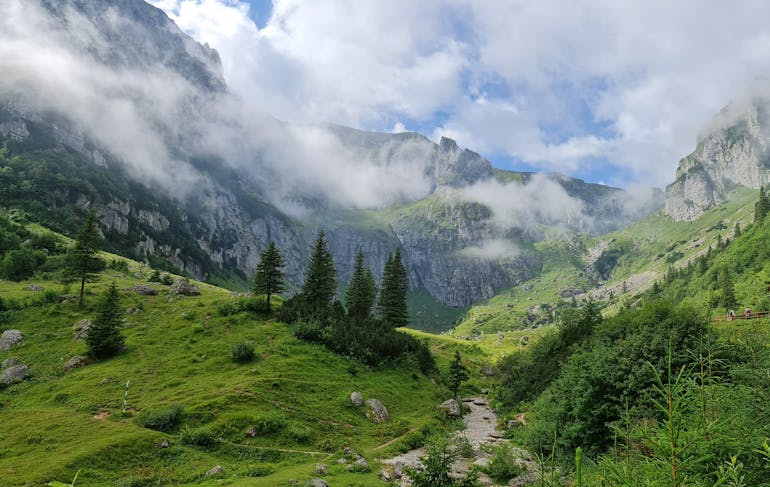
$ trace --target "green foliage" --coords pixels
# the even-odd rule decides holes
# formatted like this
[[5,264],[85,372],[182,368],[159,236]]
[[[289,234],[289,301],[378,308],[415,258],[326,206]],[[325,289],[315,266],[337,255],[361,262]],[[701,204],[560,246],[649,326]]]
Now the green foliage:
[[72,481],[70,482],[72,483],[66,483],[57,481],[53,481],[46,484],[47,486],[54,487],[74,487],[76,486],[76,482],[81,471],[82,470],[78,470],[74,476]]
[[155,411],[146,411],[137,416],[134,421],[141,427],[168,433],[174,431],[177,427],[181,419],[182,409],[180,405],[175,404],[163,407]]
[[159,270],[158,269],[154,269],[152,273],[148,279],[149,282],[156,282],[160,283],[161,281],[161,275]]
[[478,471],[472,470],[464,479],[456,479],[451,476],[452,466],[458,456],[457,451],[443,435],[438,435],[428,440],[426,448],[426,455],[420,459],[424,466],[424,470],[418,470],[408,467],[404,469],[406,473],[412,481],[412,487],[448,487],[452,486],[463,487],[474,487],[478,485]]
[[356,255],[356,257],[353,274],[346,295],[346,303],[348,315],[358,319],[366,319],[370,317],[374,305],[377,292],[376,284],[371,272],[364,264],[364,254],[359,250]]
[[323,230],[319,230],[318,236],[306,271],[304,285],[300,297],[304,311],[310,314],[324,314],[331,304],[337,288],[336,273],[331,254],[328,247]]
[[509,443],[501,443],[492,447],[492,457],[488,465],[485,470],[488,475],[499,484],[507,484],[509,480],[522,474],[525,470],[517,462],[517,456],[515,451]]
[[119,293],[114,281],[103,296],[98,308],[96,317],[92,322],[86,337],[86,342],[91,356],[98,359],[108,358],[120,353],[124,345],[124,340],[120,332],[122,321],[122,313]]
[[455,350],[454,357],[450,365],[447,378],[448,378],[448,383],[454,399],[457,398],[461,385],[470,377],[468,369],[462,364],[460,350]]
[[206,426],[195,428],[185,426],[181,428],[179,435],[180,442],[185,445],[202,448],[210,448],[216,445],[218,441],[216,434],[210,427]]
[[75,245],[69,250],[67,262],[70,274],[75,278],[81,280],[81,285],[79,299],[79,305],[83,304],[84,289],[86,280],[95,277],[98,272],[104,269],[105,265],[104,260],[98,257],[97,255],[100,238],[96,226],[96,213],[91,209],[86,220],[77,236]]
[[217,304],[217,313],[221,316],[229,316],[245,312],[256,314],[265,314],[270,312],[270,309],[266,300],[265,297],[260,296],[256,297],[241,298],[234,300],[230,300]]
[[231,353],[232,361],[236,363],[247,363],[253,361],[255,357],[255,350],[252,344],[241,342],[237,342],[232,348]]
[[46,262],[46,254],[39,250],[33,250],[27,246],[22,248],[6,252],[0,263],[0,277],[13,281],[21,281],[29,278]]
[[400,249],[396,249],[395,254],[389,254],[383,272],[381,290],[378,305],[380,315],[384,321],[386,323],[393,327],[404,326],[408,324],[409,320],[406,297],[408,288],[407,274],[401,256]]
[[281,269],[285,264],[284,260],[273,240],[269,245],[260,255],[260,261],[257,265],[253,286],[253,291],[255,295],[265,295],[268,311],[270,308],[270,301],[271,295],[281,293],[285,288],[284,277]]
[[770,210],[770,201],[766,195],[764,187],[760,185],[759,192],[759,196],[757,201],[755,205],[755,223],[759,222],[763,222],[767,214]]
[[109,269],[115,270],[122,273],[126,274],[129,272],[128,261],[123,259],[112,258],[114,259],[110,259],[106,266]]

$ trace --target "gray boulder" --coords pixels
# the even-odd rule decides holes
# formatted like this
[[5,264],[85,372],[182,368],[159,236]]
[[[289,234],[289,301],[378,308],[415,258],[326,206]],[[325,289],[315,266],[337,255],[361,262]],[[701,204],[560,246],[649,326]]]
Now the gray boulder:
[[326,475],[328,468],[326,464],[322,464],[318,463],[320,464],[316,464],[314,472],[317,475]]
[[329,487],[329,485],[325,480],[318,478],[314,478],[310,480],[306,483],[306,487]]
[[380,423],[388,421],[389,417],[388,411],[384,405],[377,399],[372,398],[366,401],[366,405],[369,407],[369,411],[366,412],[366,417],[372,421],[376,423]]
[[439,407],[446,417],[451,418],[458,418],[462,417],[462,410],[460,404],[454,399],[450,399],[443,402]]
[[2,375],[0,375],[0,384],[8,385],[13,383],[25,379],[29,375],[30,371],[28,366],[22,364],[18,365],[15,365],[3,370]]
[[6,359],[2,362],[1,368],[4,369],[14,366],[19,364],[19,359],[15,357],[11,357]]
[[130,290],[141,295],[157,295],[158,291],[151,287],[147,285],[141,284],[135,284]]
[[356,391],[355,391],[351,393],[350,399],[352,404],[357,407],[360,407],[364,405],[364,401],[363,397],[360,392]]
[[86,338],[89,328],[90,330],[91,322],[89,319],[84,319],[74,325],[73,330],[74,340],[81,340]]
[[88,359],[86,356],[78,355],[71,358],[63,365],[63,369],[66,371],[72,370],[83,366],[87,365]]
[[18,330],[11,329],[4,331],[0,337],[0,350],[7,350],[13,347],[18,345],[22,342],[24,337],[22,333]]
[[223,473],[223,469],[221,466],[217,465],[206,472],[205,476],[212,476],[217,475]]
[[176,279],[168,291],[172,294],[186,296],[197,296],[201,294],[197,286],[184,279]]
[[38,292],[43,290],[43,287],[39,285],[35,284],[30,284],[26,286],[25,287],[26,290]]

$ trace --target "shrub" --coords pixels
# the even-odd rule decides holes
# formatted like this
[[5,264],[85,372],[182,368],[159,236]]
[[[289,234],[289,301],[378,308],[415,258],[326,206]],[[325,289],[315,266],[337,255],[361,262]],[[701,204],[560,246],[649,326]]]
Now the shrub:
[[186,445],[190,446],[206,448],[214,446],[217,442],[216,436],[213,430],[206,426],[197,428],[183,427],[180,432],[180,442]]
[[265,476],[270,475],[276,471],[275,467],[271,465],[259,465],[252,468],[245,474],[250,477],[261,477]]
[[286,426],[286,421],[283,417],[276,415],[268,415],[255,418],[253,425],[253,428],[258,435],[268,435],[282,431]]
[[178,405],[173,405],[162,408],[155,412],[143,412],[134,420],[139,426],[150,429],[163,432],[170,432],[174,430],[178,424],[181,417],[182,407]]
[[12,281],[21,281],[27,279],[33,275],[35,271],[45,263],[47,257],[43,252],[24,248],[8,251],[0,262],[0,276]]
[[160,282],[165,285],[169,285],[173,284],[174,280],[169,274],[164,273],[160,278]]
[[148,279],[149,282],[162,282],[160,273],[156,268],[152,273]]
[[258,314],[265,314],[270,312],[266,299],[262,296],[261,296],[242,299],[232,300],[219,304],[217,308],[217,313],[221,316],[228,316],[246,312]]
[[498,483],[507,484],[509,480],[520,475],[524,470],[516,461],[516,454],[511,445],[507,444],[500,444],[493,446],[492,457],[486,471],[487,474]]
[[253,361],[255,357],[255,350],[253,345],[246,343],[240,342],[233,345],[231,353],[233,362],[238,363],[247,363]]

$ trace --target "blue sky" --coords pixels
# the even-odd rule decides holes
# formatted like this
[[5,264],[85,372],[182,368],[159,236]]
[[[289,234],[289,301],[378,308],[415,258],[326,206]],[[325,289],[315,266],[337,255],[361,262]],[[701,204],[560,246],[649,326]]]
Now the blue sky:
[[704,3],[697,0],[629,2],[606,0],[541,0],[537,2],[513,0],[392,0],[385,2],[358,0],[152,0],[192,36],[220,51],[228,85],[252,107],[292,123],[337,123],[367,130],[388,131],[416,130],[435,140],[446,135],[503,168],[562,173],[615,186],[648,185],[662,187],[672,180],[679,159],[689,153],[716,113],[728,103],[741,104],[761,92],[756,80],[770,73],[770,40],[764,20],[770,17],[770,4],[762,2]]

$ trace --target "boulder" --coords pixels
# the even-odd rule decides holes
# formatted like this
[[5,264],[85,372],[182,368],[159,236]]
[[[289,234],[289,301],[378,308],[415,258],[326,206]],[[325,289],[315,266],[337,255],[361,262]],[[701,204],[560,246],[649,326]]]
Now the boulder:
[[15,357],[11,357],[6,359],[2,362],[1,368],[4,369],[14,366],[19,364],[19,359]]
[[76,355],[71,358],[63,365],[63,370],[67,371],[87,365],[89,359],[85,356],[80,355]]
[[151,287],[147,285],[141,284],[135,284],[130,290],[141,295],[147,295],[149,296],[158,294],[158,291]]
[[0,337],[0,350],[7,350],[13,347],[18,345],[22,342],[24,337],[22,333],[18,330],[11,329],[4,331]]
[[168,439],[164,438],[160,443],[158,447],[162,449],[169,448],[170,444]]
[[490,394],[489,393],[489,389],[485,388],[481,389],[481,394],[486,395]]
[[312,479],[307,481],[306,486],[309,487],[329,487],[329,485],[325,480],[318,478],[314,478]]
[[351,448],[350,447],[346,447],[343,451],[343,456],[347,459],[351,459],[356,460],[360,458],[362,458],[363,457]]
[[480,398],[474,398],[471,402],[475,405],[482,406],[486,406],[487,404],[486,400],[483,400],[485,399],[478,397]]
[[217,475],[223,473],[223,469],[221,466],[217,465],[206,472],[205,476],[212,476]]
[[360,407],[364,405],[364,401],[363,397],[360,392],[356,391],[355,391],[351,393],[350,399],[352,404],[357,407]]
[[43,290],[43,287],[39,285],[35,284],[30,284],[26,286],[25,287],[26,290],[38,292]]
[[0,384],[8,385],[14,382],[22,380],[28,376],[30,372],[29,367],[25,365],[21,364],[19,365],[15,365],[3,370],[2,375],[0,375]]
[[316,464],[314,472],[317,475],[326,475],[328,468],[326,464]]
[[369,467],[368,461],[365,458],[361,457],[353,462],[346,465],[346,470],[351,471],[363,471],[368,469]]
[[91,322],[89,319],[84,319],[74,325],[73,330],[74,340],[81,340],[86,338],[89,328],[90,330]]
[[462,417],[462,410],[460,404],[454,399],[450,399],[443,402],[439,407],[446,417],[451,418],[458,418]]
[[176,279],[170,287],[169,292],[172,294],[184,296],[196,296],[201,295],[197,285],[191,284],[188,280],[182,279]]
[[376,423],[380,423],[388,421],[389,417],[388,411],[384,405],[377,399],[372,398],[366,401],[366,405],[369,407],[369,411],[366,412],[366,417],[372,421]]
[[249,428],[244,434],[245,437],[248,438],[253,438],[257,436],[257,433],[255,429],[253,428]]

